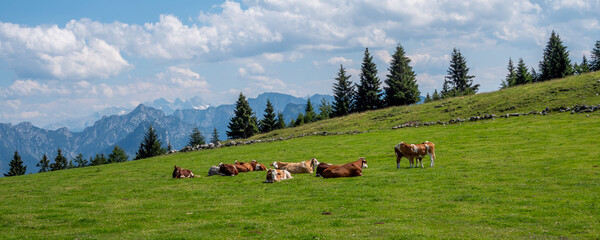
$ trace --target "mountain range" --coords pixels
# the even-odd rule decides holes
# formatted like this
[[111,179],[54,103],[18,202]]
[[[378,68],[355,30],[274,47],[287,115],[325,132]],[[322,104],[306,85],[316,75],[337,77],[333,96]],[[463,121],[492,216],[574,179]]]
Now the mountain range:
[[[99,153],[109,153],[115,145],[124,148],[130,159],[134,158],[140,143],[149,125],[153,126],[156,130],[165,147],[169,142],[174,149],[180,149],[184,147],[189,139],[189,134],[194,127],[198,127],[208,140],[214,128],[218,129],[220,140],[225,139],[229,120],[233,115],[235,105],[231,104],[214,107],[202,106],[198,97],[184,101],[178,101],[170,102],[164,99],[159,99],[147,104],[140,104],[136,108],[125,114],[105,116],[79,131],[71,131],[64,127],[52,130],[37,127],[27,121],[16,125],[0,122],[0,173],[8,172],[8,164],[12,158],[14,151],[18,151],[27,168],[27,173],[38,172],[36,165],[45,153],[52,163],[59,147],[70,160],[80,153],[86,158]],[[248,101],[258,118],[262,119],[268,98],[272,103],[276,112],[282,112],[287,123],[299,114],[303,112],[307,99],[300,98],[280,93],[264,93],[254,98],[249,98]],[[315,95],[310,97],[311,102],[317,112],[322,98],[331,103],[334,97],[327,95]],[[104,112],[122,113],[127,111],[115,108]]]

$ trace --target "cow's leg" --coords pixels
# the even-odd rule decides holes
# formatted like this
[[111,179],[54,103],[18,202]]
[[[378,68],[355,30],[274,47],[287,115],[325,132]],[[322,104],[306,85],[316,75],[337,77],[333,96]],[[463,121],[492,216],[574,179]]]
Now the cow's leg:
[[434,167],[434,155],[433,155],[430,153],[427,154],[429,155],[431,160],[431,164],[430,167]]
[[402,156],[399,156],[396,152],[397,167],[398,170],[400,167],[400,163]]
[[413,157],[409,157],[409,168],[413,168],[414,158]]
[[422,168],[424,168],[423,163],[422,164],[423,157],[420,157],[419,160],[421,167]]

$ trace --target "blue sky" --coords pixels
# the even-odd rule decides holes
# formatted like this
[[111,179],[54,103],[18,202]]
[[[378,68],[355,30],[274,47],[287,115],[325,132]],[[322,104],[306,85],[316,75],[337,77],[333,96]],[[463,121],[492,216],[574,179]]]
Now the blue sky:
[[506,73],[506,64],[510,56],[515,62],[522,57],[528,66],[537,68],[543,49],[552,30],[559,33],[574,62],[580,62],[584,54],[589,58],[590,49],[600,37],[600,24],[597,12],[600,7],[600,1],[499,1],[371,1],[321,1],[299,0],[292,1],[2,1],[0,8],[0,122],[15,123],[29,121],[41,126],[66,119],[81,117],[113,107],[132,108],[141,103],[163,98],[173,101],[177,98],[186,99],[198,96],[202,99],[202,106],[233,103],[240,91],[250,98],[264,92],[280,92],[302,97],[314,94],[330,94],[334,78],[341,63],[352,76],[351,80],[357,81],[364,48],[369,47],[383,81],[387,72],[389,57],[400,42],[411,59],[422,95],[441,88],[452,48],[459,48],[467,59],[472,74],[483,92],[497,90]]

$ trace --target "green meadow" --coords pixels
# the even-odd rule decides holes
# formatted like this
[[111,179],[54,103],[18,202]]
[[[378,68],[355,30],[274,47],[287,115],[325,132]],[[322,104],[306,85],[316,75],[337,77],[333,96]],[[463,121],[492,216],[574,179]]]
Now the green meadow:
[[[363,134],[301,137],[289,140],[174,154],[136,161],[14,177],[0,178],[0,239],[44,238],[55,239],[317,239],[526,239],[597,239],[600,233],[600,111],[576,114],[552,112],[547,116],[535,115],[392,130],[391,127],[407,121],[445,121],[456,117],[467,118],[477,114],[539,111],[546,107],[571,106],[578,103],[599,104],[600,72],[587,75],[414,106],[395,107],[337,118],[263,135],[257,137],[283,136],[319,130],[333,131],[370,130]],[[236,177],[206,176],[210,165],[255,159],[267,165],[274,160],[296,162],[314,157],[324,163],[343,164],[365,156],[369,166],[362,177],[331,179],[318,178],[311,174],[295,174],[293,179],[271,184],[265,183],[265,172],[242,173]],[[436,143],[437,161],[432,169],[428,157],[423,160],[425,168],[409,168],[405,158],[397,170],[393,148],[398,142],[419,143],[426,140]],[[190,179],[171,179],[174,164],[193,171],[198,177]]]

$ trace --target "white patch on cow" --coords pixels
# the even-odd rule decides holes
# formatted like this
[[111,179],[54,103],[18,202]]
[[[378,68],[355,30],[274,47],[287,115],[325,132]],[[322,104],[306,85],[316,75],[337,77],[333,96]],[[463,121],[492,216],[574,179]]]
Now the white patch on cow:
[[276,161],[274,161],[272,165],[273,165],[274,168],[278,169],[278,166]]
[[411,144],[411,148],[414,153],[417,153],[418,151],[418,149],[415,144]]
[[261,165],[257,164],[255,166],[255,171],[259,171],[260,170],[260,166]]
[[194,175],[193,172],[192,174],[191,172],[190,175],[193,179]]

